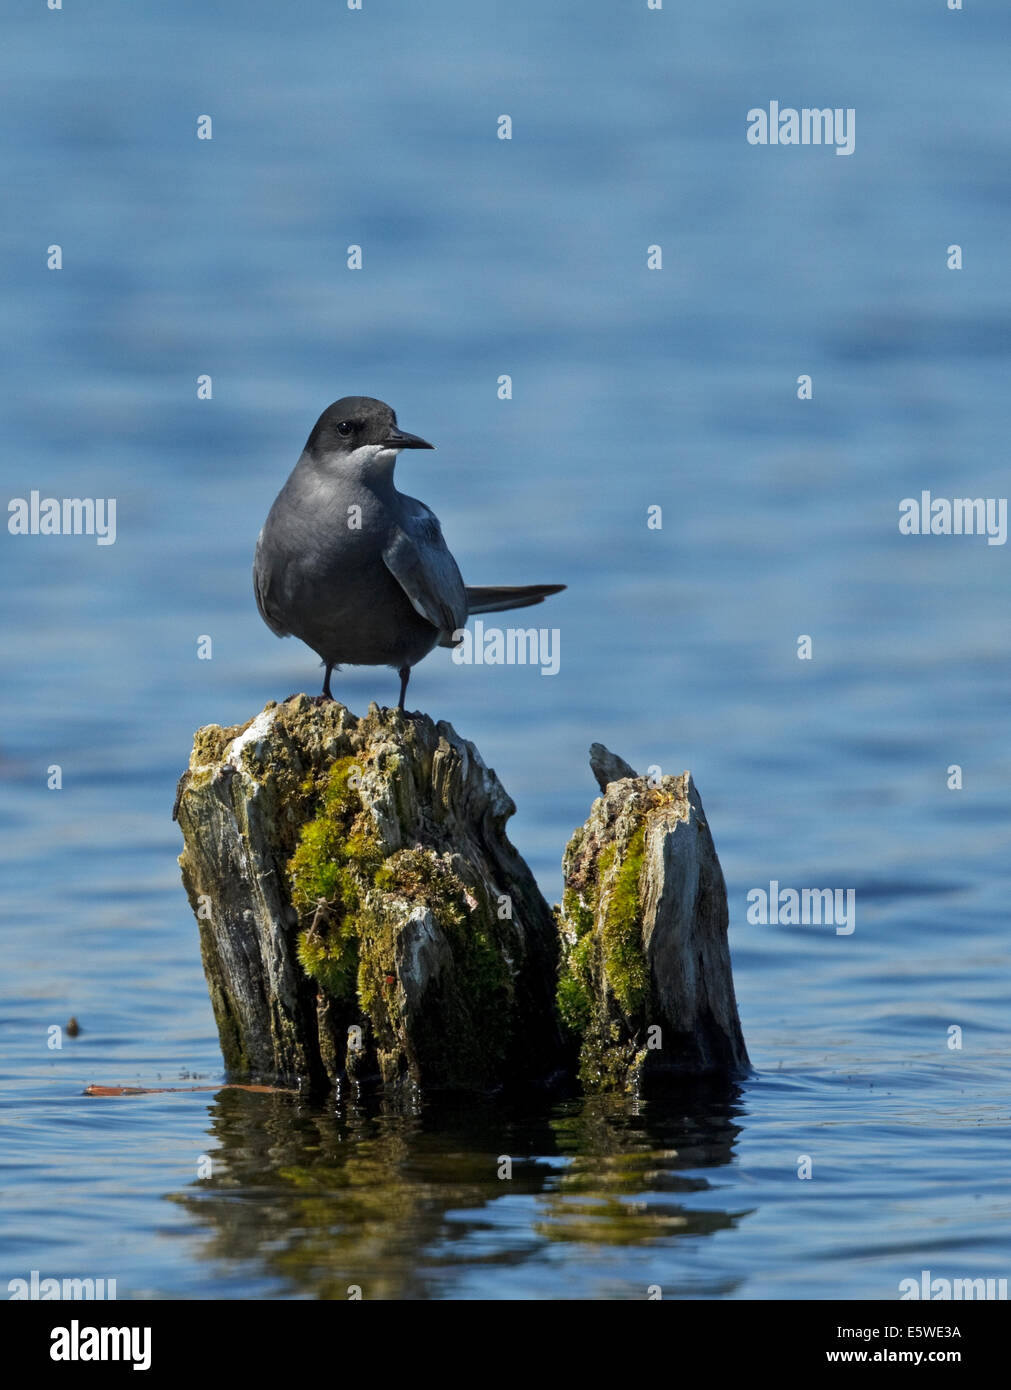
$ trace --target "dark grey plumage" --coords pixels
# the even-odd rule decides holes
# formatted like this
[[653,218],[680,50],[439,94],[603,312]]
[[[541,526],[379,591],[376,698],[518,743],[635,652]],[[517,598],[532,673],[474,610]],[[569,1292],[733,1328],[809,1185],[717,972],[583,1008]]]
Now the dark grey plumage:
[[437,645],[455,646],[469,614],[499,611],[536,604],[565,585],[538,585],[466,588],[437,520],[426,504],[398,492],[393,478],[397,453],[404,448],[430,449],[434,446],[399,429],[392,408],[369,397],[346,397],[327,408],[316,423],[298,463],[276,499],[258,538],[253,568],[254,589],[261,617],[278,636],[296,635],[320,655],[327,669],[322,693],[331,699],[330,672],[341,665],[390,665],[402,677],[399,708],[403,709],[410,669]]

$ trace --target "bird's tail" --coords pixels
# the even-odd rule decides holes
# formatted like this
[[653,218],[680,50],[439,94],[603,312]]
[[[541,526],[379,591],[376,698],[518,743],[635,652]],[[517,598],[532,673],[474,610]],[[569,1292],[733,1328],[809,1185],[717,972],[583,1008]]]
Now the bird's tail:
[[544,598],[565,589],[566,585],[550,584],[534,584],[536,585],[466,587],[469,614],[476,614],[516,609],[540,603]]

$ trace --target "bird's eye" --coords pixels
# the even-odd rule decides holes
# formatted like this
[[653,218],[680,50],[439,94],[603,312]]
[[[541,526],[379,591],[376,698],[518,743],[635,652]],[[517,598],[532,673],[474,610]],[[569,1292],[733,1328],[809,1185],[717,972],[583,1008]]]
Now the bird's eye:
[[350,421],[342,421],[337,424],[337,430],[340,435],[347,436],[351,434],[354,428],[354,422]]

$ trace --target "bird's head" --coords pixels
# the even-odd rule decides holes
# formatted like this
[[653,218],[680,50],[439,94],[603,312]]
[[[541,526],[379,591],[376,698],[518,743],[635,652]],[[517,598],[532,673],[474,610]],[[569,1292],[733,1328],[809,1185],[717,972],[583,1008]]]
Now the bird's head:
[[398,428],[394,410],[382,401],[370,397],[354,396],[342,398],[328,406],[316,423],[306,445],[306,451],[319,462],[353,471],[366,471],[391,469],[399,452],[404,449],[434,449],[432,445],[419,437]]

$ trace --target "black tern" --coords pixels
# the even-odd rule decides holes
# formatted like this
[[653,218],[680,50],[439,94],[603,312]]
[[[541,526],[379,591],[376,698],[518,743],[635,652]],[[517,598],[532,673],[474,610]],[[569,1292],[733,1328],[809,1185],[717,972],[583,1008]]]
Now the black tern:
[[425,504],[396,490],[394,467],[400,450],[435,448],[424,440],[398,428],[394,410],[384,402],[368,397],[345,397],[330,405],[317,420],[295,468],[275,500],[257,541],[253,570],[255,597],[263,621],[280,637],[295,635],[321,656],[325,669],[322,698],[332,699],[331,673],[343,665],[387,665],[397,670],[401,682],[398,708],[403,711],[410,670],[436,646],[456,647],[469,615],[510,610],[532,605],[567,587],[559,584],[466,587],[435,515]]

